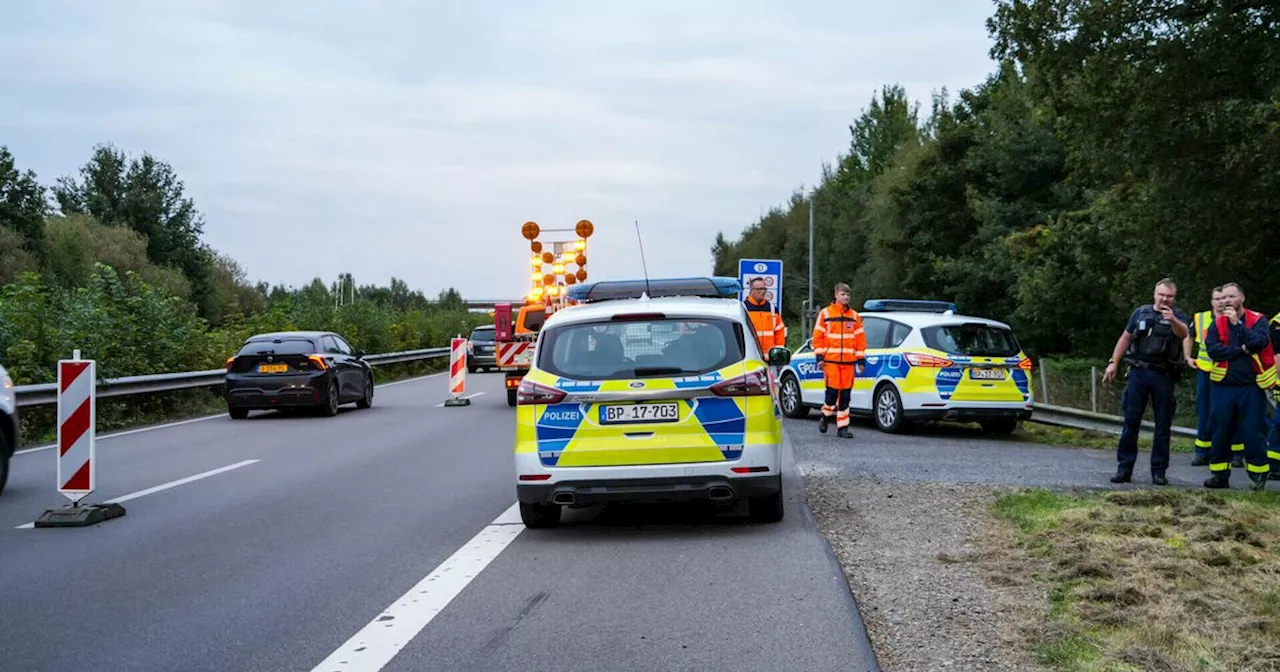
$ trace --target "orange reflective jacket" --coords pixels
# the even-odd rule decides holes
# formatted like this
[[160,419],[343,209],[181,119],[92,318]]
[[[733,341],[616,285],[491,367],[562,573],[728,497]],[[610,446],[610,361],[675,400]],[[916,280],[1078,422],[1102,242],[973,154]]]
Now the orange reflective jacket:
[[866,339],[861,316],[851,308],[833,302],[819,313],[814,329],[812,344],[814,352],[823,356],[825,362],[830,364],[851,365],[865,359]]
[[755,302],[752,297],[748,297],[744,302],[747,313],[755,330],[760,349],[763,355],[767,357],[770,347],[785,347],[786,341],[786,328],[780,315],[768,301]]

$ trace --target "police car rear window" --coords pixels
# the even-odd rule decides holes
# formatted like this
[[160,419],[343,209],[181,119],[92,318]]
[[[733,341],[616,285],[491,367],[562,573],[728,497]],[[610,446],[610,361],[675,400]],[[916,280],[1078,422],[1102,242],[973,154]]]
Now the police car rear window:
[[745,336],[742,325],[732,321],[709,319],[656,319],[648,320],[570,324],[543,333],[543,340],[538,349],[538,367],[554,375],[577,380],[605,380],[699,375],[726,367],[744,358]]
[[922,336],[927,346],[952,355],[979,357],[1010,357],[1018,354],[1019,346],[1011,330],[1005,328],[981,324],[952,325],[933,326],[922,329]]

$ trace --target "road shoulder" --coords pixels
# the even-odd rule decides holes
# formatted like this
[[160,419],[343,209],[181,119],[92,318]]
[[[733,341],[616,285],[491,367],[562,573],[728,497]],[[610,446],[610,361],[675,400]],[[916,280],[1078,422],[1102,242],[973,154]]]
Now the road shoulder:
[[1041,590],[1002,570],[998,558],[983,555],[980,549],[1011,543],[997,538],[1010,533],[988,513],[997,496],[1014,489],[1002,486],[931,483],[901,484],[842,474],[835,470],[805,463],[803,470],[811,509],[846,573],[880,664],[886,671],[935,669],[1042,670],[1025,650],[1025,633],[1018,631],[1019,623],[1039,622],[1042,616],[1035,611],[1046,600]]

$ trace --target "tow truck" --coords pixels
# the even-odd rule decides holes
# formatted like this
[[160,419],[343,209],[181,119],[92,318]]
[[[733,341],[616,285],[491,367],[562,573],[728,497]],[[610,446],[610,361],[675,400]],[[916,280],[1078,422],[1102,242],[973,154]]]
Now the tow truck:
[[[494,306],[494,319],[497,367],[504,373],[508,407],[516,407],[517,390],[533,359],[537,337],[546,317],[575,303],[567,297],[567,287],[586,281],[586,241],[594,231],[594,224],[583,218],[571,229],[541,229],[535,221],[524,222],[521,230],[523,237],[530,241],[532,287],[519,307],[512,303],[499,303]],[[537,238],[545,231],[573,231],[578,238],[569,240],[552,241],[545,245]]]

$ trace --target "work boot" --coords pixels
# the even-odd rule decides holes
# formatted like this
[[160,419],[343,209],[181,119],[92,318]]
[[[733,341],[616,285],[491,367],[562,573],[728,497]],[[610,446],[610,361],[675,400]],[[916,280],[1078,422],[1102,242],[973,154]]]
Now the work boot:
[[837,435],[842,438],[851,439],[853,438],[851,431],[848,427],[840,427],[838,430]]
[[1268,478],[1268,473],[1257,473],[1249,472],[1250,484],[1250,490],[1255,491],[1261,491],[1265,489]]
[[1205,456],[1199,456],[1195,457],[1191,463],[1191,466],[1205,466],[1209,464],[1209,459]]
[[1167,485],[1168,483],[1164,470],[1152,471],[1152,480],[1153,484],[1161,486]]
[[823,415],[820,419],[819,429],[820,433],[826,433],[830,422],[830,416]]
[[1219,471],[1221,472],[1216,472],[1208,479],[1203,483],[1204,487],[1218,489],[1229,488],[1229,472],[1225,471]]
[[1243,456],[1237,454],[1232,457],[1231,464],[1233,468],[1244,468],[1245,464]]
[[1126,483],[1131,481],[1131,472],[1120,468],[1110,480],[1113,483]]

